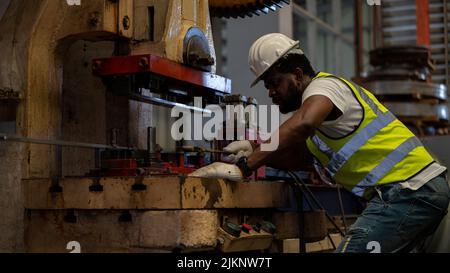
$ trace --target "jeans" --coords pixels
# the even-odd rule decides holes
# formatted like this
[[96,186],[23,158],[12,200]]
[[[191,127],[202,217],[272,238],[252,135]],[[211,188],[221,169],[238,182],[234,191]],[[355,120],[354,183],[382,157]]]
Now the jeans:
[[377,188],[378,195],[371,199],[363,213],[350,228],[344,239],[336,250],[339,253],[371,253],[410,252],[424,242],[426,238],[433,234],[446,214],[448,208],[450,197],[450,191],[448,183],[444,174],[431,180],[416,191],[401,188],[401,184],[390,184],[378,187]]

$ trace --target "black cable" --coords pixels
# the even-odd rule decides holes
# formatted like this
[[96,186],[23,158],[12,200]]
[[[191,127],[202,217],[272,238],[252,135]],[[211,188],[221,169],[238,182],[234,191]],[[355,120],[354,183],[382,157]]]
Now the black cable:
[[[288,175],[295,181],[291,184],[290,184],[293,189],[294,192],[297,192],[299,189],[302,194],[302,196],[307,196],[301,185],[298,180],[299,178],[292,173],[293,172],[288,172]],[[304,224],[303,207],[299,208],[299,206],[298,205],[299,217],[302,217],[301,221],[299,218],[299,233],[303,234],[304,232]],[[301,254],[303,250],[305,253],[306,251],[306,240],[304,240],[304,236],[299,234],[299,247]],[[327,230],[327,236],[334,250],[336,250],[337,249],[335,244],[329,232]],[[314,209],[309,199],[307,198],[307,202],[311,210],[315,210]],[[302,198],[297,197],[297,203],[301,202],[301,206],[302,204]]]
[[330,241],[331,244],[334,250],[338,249],[337,248],[330,234],[328,232],[327,236]]
[[294,173],[292,172],[287,172],[292,176],[294,177],[294,181],[299,184],[300,187],[304,187],[309,195],[317,206],[324,211],[327,218],[333,225],[344,238],[345,236],[345,234],[328,213],[321,204],[312,192],[307,186],[305,182],[301,179]]
[[348,230],[346,222],[346,217],[344,209],[342,197],[341,192],[340,186],[338,184],[337,186],[336,185],[337,189],[338,196],[340,207],[342,218],[343,223],[344,227],[344,230],[347,235],[348,231]]
[[[293,174],[287,173],[293,178],[294,182],[290,183],[289,183],[295,195],[297,206],[298,217],[298,221],[299,250],[300,253],[306,253],[305,227],[305,223],[303,205],[303,197],[305,197],[305,194],[303,190],[295,183],[295,179],[296,178],[291,175]],[[307,198],[307,202],[311,209],[312,209],[312,205],[310,203],[308,199]]]
[[290,173],[291,178],[294,180],[291,185],[291,187],[300,191],[304,197],[308,206],[312,212],[314,209],[314,205],[313,207],[312,203],[307,194],[299,184],[295,182],[295,177],[293,177]]

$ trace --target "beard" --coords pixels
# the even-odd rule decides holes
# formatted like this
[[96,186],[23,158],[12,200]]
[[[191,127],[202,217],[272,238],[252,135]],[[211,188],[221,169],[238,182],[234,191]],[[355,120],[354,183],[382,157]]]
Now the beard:
[[302,93],[299,89],[294,83],[295,82],[289,82],[288,88],[286,93],[288,94],[285,97],[280,99],[279,103],[278,103],[280,111],[283,114],[287,114],[294,111],[298,110],[301,105],[302,99]]

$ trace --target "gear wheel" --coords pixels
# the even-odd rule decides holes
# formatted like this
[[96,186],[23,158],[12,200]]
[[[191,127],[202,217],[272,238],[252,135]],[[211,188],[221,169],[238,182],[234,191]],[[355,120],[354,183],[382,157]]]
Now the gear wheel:
[[251,17],[257,15],[266,14],[272,11],[275,11],[280,8],[290,3],[290,0],[209,0],[210,11],[211,15],[215,17],[234,18],[242,17],[240,18]]

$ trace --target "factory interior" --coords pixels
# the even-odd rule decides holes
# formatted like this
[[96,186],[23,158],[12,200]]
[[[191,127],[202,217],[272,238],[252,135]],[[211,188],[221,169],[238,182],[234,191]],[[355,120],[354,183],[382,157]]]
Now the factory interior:
[[[445,0],[62,0],[0,0],[0,253],[269,253],[403,252],[450,253],[450,216],[447,212],[449,195],[446,168],[450,166],[449,37],[450,4]],[[287,139],[287,130],[310,103],[296,102],[298,111],[268,114],[279,128],[264,129],[248,125],[250,114],[244,113],[244,126],[239,128],[238,115],[226,114],[233,126],[222,120],[216,138],[197,137],[199,129],[186,113],[200,114],[200,132],[213,105],[219,109],[259,109],[276,105],[271,74],[279,74],[297,84],[292,88],[306,92],[301,83],[309,77],[301,66],[283,74],[279,64],[291,54],[306,56],[317,74],[308,81],[310,85],[332,79],[345,87],[362,114],[351,134],[341,139],[329,137],[323,144],[321,127],[341,119],[322,119],[309,135],[299,129],[303,145],[284,146],[295,158],[262,151],[268,133],[279,132],[280,148]],[[369,126],[390,112],[395,124],[381,127],[356,148],[329,180],[320,170],[328,170],[333,160]],[[369,187],[373,193],[368,200],[354,194],[359,178],[367,179],[398,151],[409,136],[419,141]],[[387,211],[411,203],[396,216],[398,235],[391,234],[389,219],[377,220],[377,237],[364,228],[363,221],[383,214],[372,211],[376,198]],[[436,166],[436,174],[411,191],[413,177],[431,166]],[[174,110],[190,119],[177,129],[183,130],[182,138],[174,138],[174,124],[180,121]],[[270,155],[285,166],[291,160],[303,168],[285,169],[268,164]],[[422,233],[430,215],[421,204],[436,211],[432,229]],[[237,141],[249,143],[251,152],[228,150]],[[331,146],[330,164],[324,169],[322,144]],[[361,250],[354,241],[361,230],[366,232],[367,241]],[[430,195],[443,197],[444,208],[426,201]],[[324,99],[344,118],[346,112],[325,96],[312,96]],[[442,192],[423,193],[437,183],[439,178]],[[239,156],[234,163],[224,163],[224,157]],[[238,178],[219,174],[236,170]],[[403,241],[392,247],[385,245],[398,239]],[[403,201],[417,193],[426,196]],[[243,130],[245,140],[239,138],[238,129]],[[388,186],[399,191],[387,194]],[[408,236],[422,239],[412,243]],[[288,52],[283,47],[285,42],[290,44]],[[230,131],[234,139],[223,136]]]

